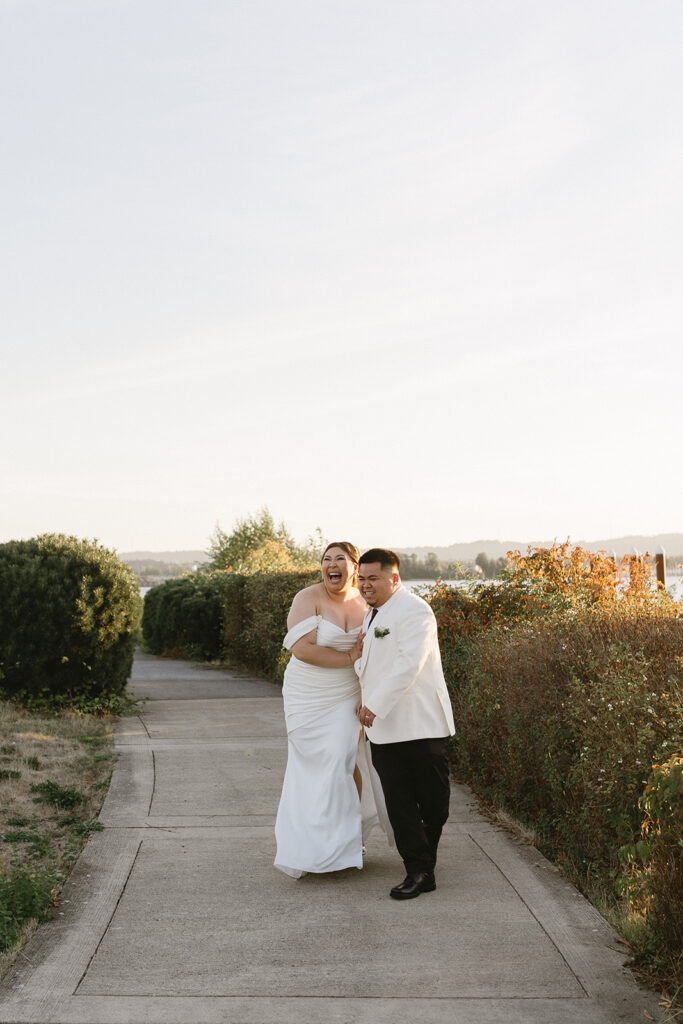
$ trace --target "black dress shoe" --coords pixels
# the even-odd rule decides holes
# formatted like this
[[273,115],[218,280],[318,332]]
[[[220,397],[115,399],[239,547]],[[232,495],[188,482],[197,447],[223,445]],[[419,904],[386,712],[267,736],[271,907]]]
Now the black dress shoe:
[[435,881],[433,873],[419,872],[421,873],[408,874],[402,883],[392,888],[390,892],[390,896],[395,899],[402,900],[411,899],[420,895],[421,893],[434,891],[436,887]]

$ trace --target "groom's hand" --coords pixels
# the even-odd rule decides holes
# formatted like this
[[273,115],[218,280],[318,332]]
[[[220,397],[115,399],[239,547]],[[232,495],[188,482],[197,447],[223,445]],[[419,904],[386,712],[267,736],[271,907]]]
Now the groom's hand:
[[376,716],[367,706],[363,705],[358,712],[358,716],[361,724],[367,727],[371,727],[376,717]]

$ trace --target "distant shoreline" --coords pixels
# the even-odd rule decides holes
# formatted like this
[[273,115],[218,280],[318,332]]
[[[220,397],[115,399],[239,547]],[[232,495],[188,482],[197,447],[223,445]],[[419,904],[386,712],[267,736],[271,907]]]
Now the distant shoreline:
[[[675,601],[683,601],[683,573],[676,573],[670,572],[667,586],[667,590]],[[403,580],[402,582],[407,589],[412,590],[422,586],[433,586],[437,581],[433,579],[418,579],[416,580]],[[486,580],[443,580],[440,581],[451,587],[465,588],[473,584],[491,582]],[[143,599],[152,587],[150,586],[144,586],[139,589],[140,595]]]
[[[479,553],[483,553],[490,558],[504,557],[511,549],[526,552],[528,547],[551,547],[553,540],[535,541],[502,541],[491,539],[483,539],[470,542],[456,542],[448,546],[438,545],[394,545],[393,549],[402,555],[414,555],[419,559],[433,552],[442,562],[463,561],[474,561]],[[604,550],[620,558],[636,549],[638,553],[654,555],[659,547],[663,547],[668,557],[680,557],[683,562],[683,533],[662,534],[652,535],[632,535],[593,541],[569,539],[570,545],[592,551]],[[210,562],[210,556],[203,550],[179,550],[175,551],[136,551],[119,553],[118,557],[125,562],[155,561],[179,564],[197,563],[202,564]],[[557,537],[555,543],[564,543],[566,538]]]

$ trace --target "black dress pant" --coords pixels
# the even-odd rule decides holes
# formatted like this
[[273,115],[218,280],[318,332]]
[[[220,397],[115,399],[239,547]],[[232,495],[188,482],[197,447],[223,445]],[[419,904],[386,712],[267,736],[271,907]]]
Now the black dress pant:
[[372,761],[381,781],[389,818],[393,829],[398,851],[404,862],[407,873],[433,872],[436,861],[437,849],[443,826],[448,817],[450,792],[448,759],[446,753],[447,737],[412,740],[383,744],[371,743]]

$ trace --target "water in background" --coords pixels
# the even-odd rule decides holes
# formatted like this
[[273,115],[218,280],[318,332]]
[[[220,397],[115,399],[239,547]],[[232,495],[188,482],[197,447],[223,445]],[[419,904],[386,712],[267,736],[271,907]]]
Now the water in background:
[[[676,601],[683,601],[683,576],[673,577],[669,576],[667,590]],[[414,590],[421,587],[434,585],[435,581],[427,579],[419,580],[407,580],[403,581],[406,588],[410,590]],[[479,582],[478,580],[447,580],[443,581],[446,585],[465,589]],[[152,587],[140,587],[140,595],[143,599]]]
[[[430,587],[434,586],[436,581],[432,579],[421,579],[415,580],[412,579],[408,580],[402,580],[403,584],[407,589],[412,590],[425,586]],[[442,580],[441,582],[451,587],[466,589],[479,580],[466,580],[460,579],[458,580]]]
[[[670,573],[667,577],[667,590],[674,600],[679,601],[683,601],[683,576],[672,576]],[[480,582],[494,582],[496,581],[465,580],[444,580],[443,582],[449,586],[466,589]],[[420,587],[427,586],[434,586],[435,580],[403,580],[404,585],[407,589],[414,590]]]

